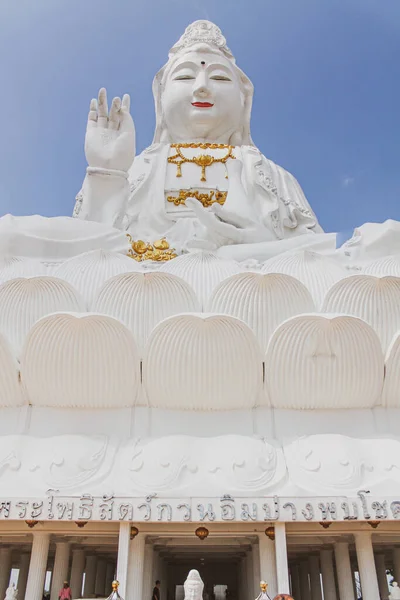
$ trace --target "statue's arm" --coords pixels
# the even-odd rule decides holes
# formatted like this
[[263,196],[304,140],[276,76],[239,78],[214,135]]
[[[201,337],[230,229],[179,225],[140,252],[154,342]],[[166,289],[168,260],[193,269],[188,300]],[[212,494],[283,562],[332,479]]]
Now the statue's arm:
[[271,222],[278,238],[307,233],[324,233],[303,192],[301,187],[293,175],[273,162],[262,156],[262,160],[256,164],[256,193],[261,209],[262,217],[266,223]]
[[129,110],[130,101],[129,96],[125,95],[122,101],[118,98],[114,98],[110,111],[108,111],[106,91],[102,89],[99,93],[98,101],[92,100],[90,105],[85,142],[85,152],[88,164],[86,176],[81,190],[77,196],[73,215],[79,218],[107,223],[117,228],[121,228],[130,192],[128,178],[128,173],[135,156],[135,129]]

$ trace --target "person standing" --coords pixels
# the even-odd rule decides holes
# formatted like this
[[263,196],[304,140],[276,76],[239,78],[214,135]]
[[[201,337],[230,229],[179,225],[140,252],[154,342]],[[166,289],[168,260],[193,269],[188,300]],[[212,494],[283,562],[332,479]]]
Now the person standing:
[[160,587],[161,583],[158,579],[155,583],[155,587],[153,588],[152,599],[153,600],[160,600]]
[[72,592],[70,587],[68,581],[64,581],[63,587],[60,591],[58,596],[59,600],[72,600]]

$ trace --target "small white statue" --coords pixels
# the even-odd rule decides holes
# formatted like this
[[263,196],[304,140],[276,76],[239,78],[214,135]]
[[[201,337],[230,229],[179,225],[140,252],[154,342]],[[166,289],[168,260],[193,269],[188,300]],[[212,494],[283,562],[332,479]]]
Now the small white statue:
[[112,583],[112,592],[108,598],[106,599],[109,600],[123,600],[118,591],[119,585],[119,581],[115,580]]
[[198,571],[196,570],[191,570],[184,584],[184,591],[185,593],[184,600],[202,600],[203,596],[204,583],[203,582]]
[[392,600],[399,600],[400,598],[400,589],[397,582],[395,581],[393,581],[391,585],[392,585],[392,590],[390,594],[389,595],[389,599]]
[[265,581],[261,581],[260,583],[260,587],[261,591],[260,593],[255,600],[271,600],[267,592],[267,589],[268,585]]
[[17,600],[18,592],[18,591],[16,588],[14,583],[11,583],[9,587],[7,588],[6,593],[5,600]]

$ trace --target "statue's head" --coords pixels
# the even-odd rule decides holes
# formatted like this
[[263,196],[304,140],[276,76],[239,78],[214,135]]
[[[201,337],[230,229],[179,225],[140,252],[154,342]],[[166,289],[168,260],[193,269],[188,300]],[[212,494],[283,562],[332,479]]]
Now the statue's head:
[[201,600],[203,595],[204,584],[197,570],[191,570],[184,584],[185,600]]
[[154,142],[165,142],[190,141],[207,138],[235,145],[252,144],[250,133],[250,120],[253,91],[252,83],[237,66],[233,57],[219,28],[208,21],[197,21],[188,27],[183,35],[171,50],[168,62],[155,77],[153,87],[156,109],[156,129]]

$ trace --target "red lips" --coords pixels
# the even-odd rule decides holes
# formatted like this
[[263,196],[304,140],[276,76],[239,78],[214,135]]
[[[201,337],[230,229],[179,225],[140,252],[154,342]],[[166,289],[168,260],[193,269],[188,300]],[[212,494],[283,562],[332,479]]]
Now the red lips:
[[192,102],[192,105],[196,107],[203,108],[210,108],[214,106],[214,104],[207,102]]

